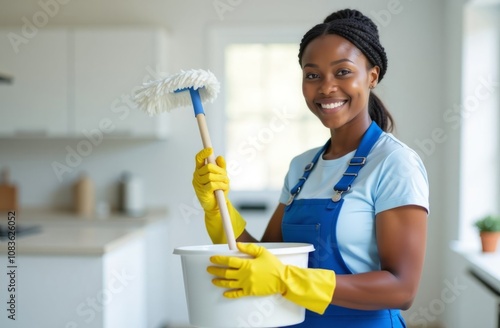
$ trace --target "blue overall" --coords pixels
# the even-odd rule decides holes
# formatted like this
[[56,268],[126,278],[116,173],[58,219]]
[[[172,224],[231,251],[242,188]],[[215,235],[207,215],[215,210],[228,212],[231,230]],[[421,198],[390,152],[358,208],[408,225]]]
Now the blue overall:
[[[287,203],[282,225],[283,241],[288,242],[303,242],[313,244],[315,249],[309,256],[309,267],[333,270],[339,275],[352,274],[351,270],[347,267],[340,252],[337,240],[337,223],[340,211],[344,201],[342,195],[349,190],[352,183],[363,166],[372,147],[378,139],[382,132],[380,128],[373,122],[365,133],[360,144],[342,178],[334,187],[333,197],[329,199],[294,199],[300,191],[319,158],[330,144],[330,139],[315,156],[310,164],[305,167],[303,175],[291,191],[291,196]],[[328,327],[373,328],[406,327],[403,319],[398,310],[389,309],[368,311],[352,309],[333,305],[329,305],[324,314],[320,315],[307,310],[305,322],[291,327],[319,327],[324,328]]]

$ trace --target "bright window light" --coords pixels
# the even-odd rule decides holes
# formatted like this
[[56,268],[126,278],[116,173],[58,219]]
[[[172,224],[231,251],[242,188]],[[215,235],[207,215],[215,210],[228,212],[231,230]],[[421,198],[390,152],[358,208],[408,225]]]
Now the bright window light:
[[301,87],[302,74],[298,61],[298,45],[285,43],[246,43],[242,44],[232,43],[225,46],[225,83],[226,97],[225,101],[226,125],[225,135],[226,159],[230,164],[231,189],[243,191],[272,190],[280,190],[291,159],[302,152],[310,148],[323,145],[329,137],[329,132],[308,109],[303,98]]

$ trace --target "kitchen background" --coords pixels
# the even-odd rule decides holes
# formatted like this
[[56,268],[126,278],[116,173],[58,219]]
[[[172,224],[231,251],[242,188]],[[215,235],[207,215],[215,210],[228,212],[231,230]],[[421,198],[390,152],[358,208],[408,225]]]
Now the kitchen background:
[[[410,326],[421,327],[498,327],[498,296],[487,291],[464,273],[466,264],[456,249],[479,250],[479,239],[471,222],[484,214],[498,212],[500,174],[496,164],[499,158],[499,117],[500,1],[431,0],[315,1],[176,0],[118,1],[39,0],[19,1],[0,0],[0,73],[9,74],[10,67],[2,62],[2,58],[25,58],[26,67],[20,74],[32,74],[32,81],[12,94],[7,83],[0,84],[0,168],[9,168],[11,182],[17,186],[20,214],[25,209],[36,218],[37,211],[65,211],[73,207],[73,186],[82,173],[87,173],[94,183],[96,204],[105,212],[107,203],[113,210],[119,203],[118,183],[123,172],[127,171],[142,180],[145,211],[162,212],[167,226],[159,242],[158,262],[166,261],[165,275],[160,278],[159,303],[142,305],[157,308],[159,321],[172,327],[187,327],[188,323],[180,260],[171,253],[176,246],[208,244],[202,214],[191,186],[194,156],[201,147],[195,120],[190,110],[178,110],[158,118],[150,118],[138,112],[117,86],[122,76],[138,78],[137,85],[161,72],[175,73],[181,69],[202,68],[214,71],[222,83],[223,92],[206,112],[215,146],[222,154],[226,144],[224,125],[224,73],[220,45],[227,40],[248,39],[252,32],[264,40],[269,35],[298,44],[303,33],[333,11],[345,7],[359,8],[378,24],[382,41],[389,56],[389,71],[377,91],[394,115],[397,125],[396,135],[420,154],[427,168],[431,187],[427,256],[420,290],[413,307],[404,314]],[[267,198],[273,208],[278,200],[275,192],[234,191],[234,198],[252,197],[258,203]],[[263,216],[250,213],[249,226],[258,234],[265,224]],[[144,59],[136,67],[120,66],[132,57]],[[37,323],[53,318],[55,313],[41,313]],[[104,111],[91,107],[100,101],[108,104]],[[116,36],[116,45],[106,44],[106,35]],[[102,48],[110,51],[100,53],[101,45],[91,38],[101,35]],[[19,317],[30,310],[19,308]],[[155,271],[154,258],[148,270]],[[13,76],[13,85],[22,78]],[[51,42],[59,37],[65,43]],[[297,153],[291,145],[287,152]],[[88,93],[79,95],[80,87]],[[0,280],[2,293],[6,285]]]

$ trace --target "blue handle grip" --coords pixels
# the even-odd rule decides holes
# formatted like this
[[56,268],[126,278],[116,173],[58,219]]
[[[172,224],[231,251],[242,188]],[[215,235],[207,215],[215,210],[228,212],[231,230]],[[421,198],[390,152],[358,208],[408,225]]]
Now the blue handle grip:
[[198,89],[195,90],[194,88],[190,87],[186,88],[180,89],[173,91],[176,93],[180,92],[189,91],[195,115],[196,116],[199,114],[205,114],[202,104],[201,98]]
[[199,114],[205,114],[202,104],[201,98],[199,93],[198,89],[188,88],[189,90],[193,106],[195,115],[196,116]]

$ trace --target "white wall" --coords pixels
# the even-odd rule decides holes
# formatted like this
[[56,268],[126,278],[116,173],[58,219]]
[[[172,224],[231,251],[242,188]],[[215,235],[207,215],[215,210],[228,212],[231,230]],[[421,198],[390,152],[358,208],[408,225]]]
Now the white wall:
[[[289,0],[215,1],[193,0],[103,1],[95,0],[81,1],[61,0],[57,12],[49,21],[48,26],[63,25],[79,25],[152,24],[165,26],[171,33],[170,72],[183,68],[208,68],[206,55],[210,45],[206,41],[207,32],[211,26],[273,23],[314,25],[334,10],[349,6],[361,9],[379,23],[381,38],[389,57],[389,71],[377,91],[396,119],[398,136],[421,154],[427,168],[431,186],[431,209],[427,258],[421,288],[414,306],[405,314],[411,322],[422,319],[421,309],[428,309],[431,301],[438,298],[443,285],[442,265],[444,244],[441,239],[446,219],[454,220],[458,217],[448,217],[446,207],[457,207],[456,197],[444,198],[456,185],[444,183],[456,176],[443,163],[447,162],[445,155],[457,158],[456,133],[449,133],[446,142],[434,129],[444,128],[441,114],[451,102],[445,96],[447,80],[444,70],[450,57],[445,57],[445,41],[458,35],[460,31],[445,28],[445,4],[452,1],[421,0],[332,1],[322,0],[307,1]],[[169,240],[171,247],[208,243],[201,213],[193,203],[194,197],[191,184],[193,156],[201,147],[194,120],[190,112],[174,111],[171,115],[173,132],[170,138],[163,142],[134,142],[104,141],[82,164],[80,169],[88,171],[97,183],[99,197],[107,199],[113,183],[123,169],[128,169],[144,178],[147,188],[147,203],[151,206],[168,205],[171,216]],[[65,146],[77,144],[77,140],[12,141],[0,140],[0,166],[11,166],[12,176],[21,187],[21,204],[26,206],[51,205],[68,206],[70,202],[69,188],[76,174],[59,184],[49,164],[65,157]],[[20,1],[0,0],[0,25],[21,27],[24,19],[30,20],[41,8],[39,0]],[[172,301],[170,311],[173,325],[179,326],[186,323],[186,309],[179,258],[172,257],[171,272]],[[227,12],[216,11],[215,3],[233,4]],[[435,317],[424,322],[429,326],[437,321]],[[216,103],[212,110],[220,110]],[[49,0],[40,3],[55,3]]]
[[[460,258],[449,249],[450,240],[458,240],[459,232],[459,203],[461,182],[459,178],[460,170],[460,129],[453,127],[442,119],[441,126],[446,132],[448,138],[443,149],[443,157],[441,167],[443,178],[442,182],[446,187],[442,195],[443,215],[441,220],[443,228],[441,244],[444,253],[443,260],[443,270],[440,280],[442,291],[445,281],[453,281],[460,278],[459,284],[464,282],[463,276],[460,272],[464,267]],[[446,0],[444,27],[447,38],[444,40],[446,61],[444,65],[444,73],[447,77],[444,89],[444,101],[443,112],[461,103],[462,77],[462,56],[463,44],[462,40],[463,22],[463,8],[467,0]],[[460,311],[462,295],[458,295],[454,302],[447,304],[446,308],[441,314],[442,321],[446,323],[446,327],[460,327]]]

